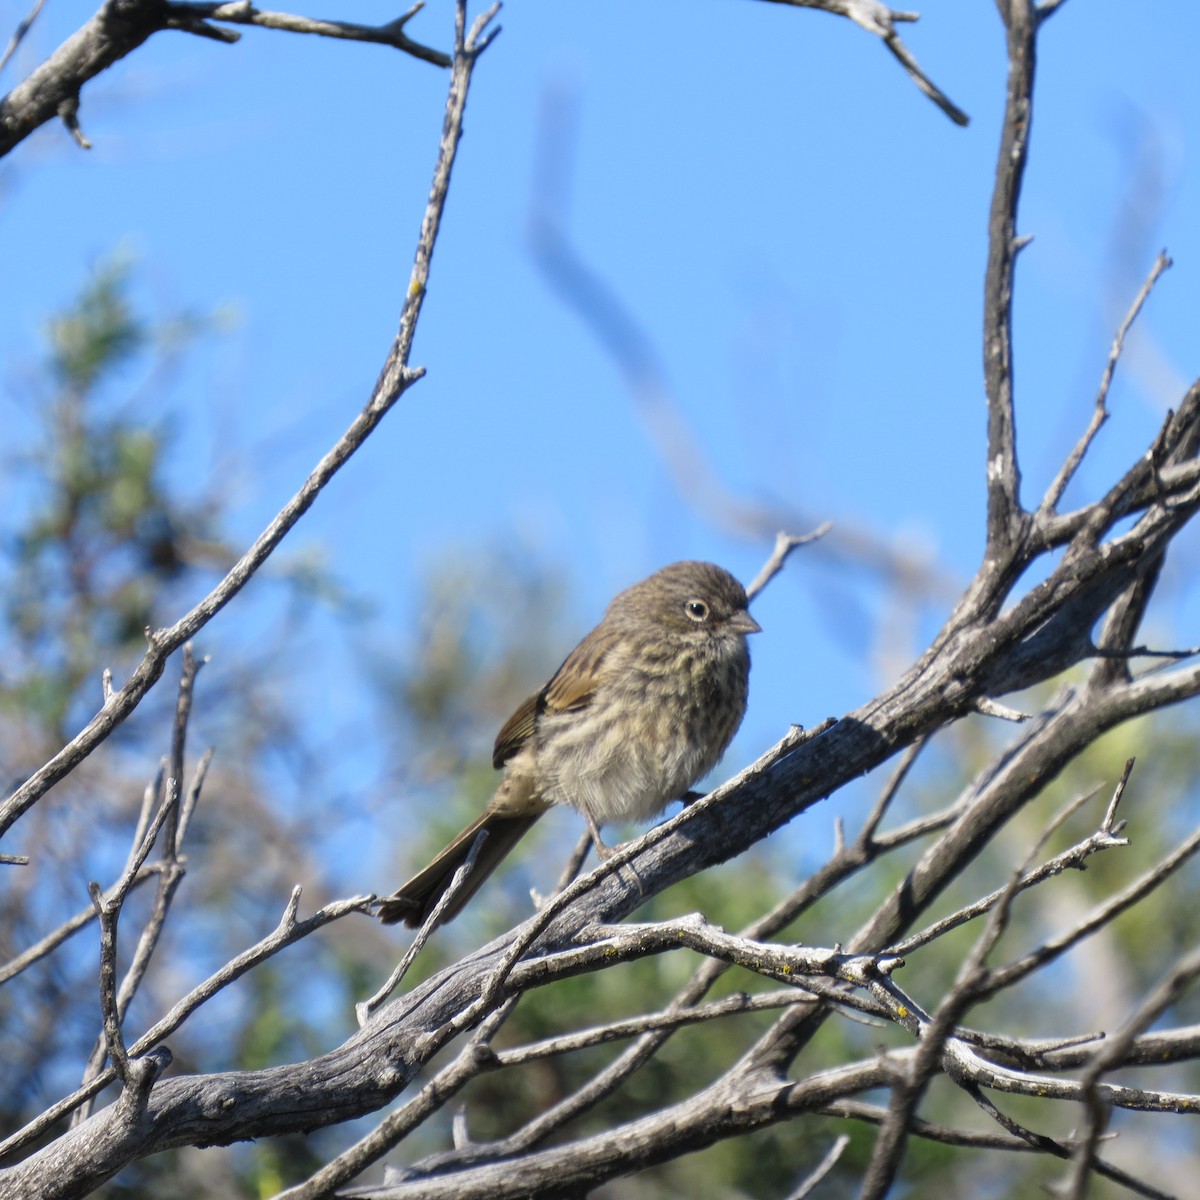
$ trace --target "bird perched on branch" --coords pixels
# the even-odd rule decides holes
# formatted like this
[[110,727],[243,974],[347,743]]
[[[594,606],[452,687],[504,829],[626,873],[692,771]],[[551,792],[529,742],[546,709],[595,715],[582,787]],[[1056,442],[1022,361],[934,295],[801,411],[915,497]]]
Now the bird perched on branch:
[[750,661],[745,637],[761,629],[747,611],[747,592],[731,574],[709,562],[687,561],[671,564],[617,595],[596,627],[575,648],[547,684],[514,712],[496,738],[492,763],[507,772],[482,815],[458,835],[430,864],[379,905],[383,923],[424,924],[483,830],[486,834],[471,870],[441,916],[441,922],[452,920],[536,820],[554,804],[571,805],[586,818],[598,855],[608,856],[598,830],[604,823],[649,820],[715,767],[739,727],[746,707]]

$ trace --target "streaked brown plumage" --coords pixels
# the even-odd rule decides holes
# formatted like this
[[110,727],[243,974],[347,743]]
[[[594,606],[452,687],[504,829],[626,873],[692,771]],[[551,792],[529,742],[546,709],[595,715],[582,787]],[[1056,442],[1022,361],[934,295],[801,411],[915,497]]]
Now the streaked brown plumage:
[[745,590],[728,572],[708,562],[675,562],[616,596],[601,621],[575,648],[545,687],[518,708],[497,735],[492,762],[507,773],[481,817],[470,825],[425,868],[379,906],[381,921],[419,926],[433,910],[481,830],[488,831],[473,868],[441,919],[451,920],[536,820],[554,804],[569,804],[585,815],[600,854],[599,827],[607,822],[647,821],[715,766],[737,730],[745,711],[750,661],[745,636],[760,629],[748,612]]

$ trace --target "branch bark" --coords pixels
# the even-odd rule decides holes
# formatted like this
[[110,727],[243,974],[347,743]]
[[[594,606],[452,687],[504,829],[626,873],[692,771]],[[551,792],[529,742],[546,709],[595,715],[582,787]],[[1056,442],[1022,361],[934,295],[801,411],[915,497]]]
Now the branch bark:
[[156,33],[173,28],[227,43],[237,42],[240,34],[208,23],[214,20],[390,45],[434,65],[450,66],[449,56],[409,39],[403,28],[422,5],[391,22],[377,27],[302,18],[283,13],[259,12],[247,1],[224,4],[173,3],[168,0],[105,0],[98,11],[42,64],[0,101],[0,158],[11,151],[40,126],[57,117],[62,118],[85,149],[89,144],[78,129],[77,114],[83,87],[139,47]]

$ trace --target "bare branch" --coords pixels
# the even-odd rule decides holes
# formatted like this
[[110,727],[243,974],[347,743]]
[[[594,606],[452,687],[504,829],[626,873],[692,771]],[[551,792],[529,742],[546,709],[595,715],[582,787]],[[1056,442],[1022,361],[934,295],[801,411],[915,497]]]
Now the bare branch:
[[1002,967],[991,970],[983,987],[989,994],[1011,986],[1048,962],[1059,957],[1077,943],[1108,923],[1156,889],[1173,873],[1200,850],[1200,830],[1190,836],[1153,868],[1122,889],[1107,901],[1097,906],[1070,929],[1044,943],[1032,952]]
[[178,4],[163,0],[104,0],[97,12],[26,79],[0,101],[0,157],[8,153],[38,127],[57,116],[63,119],[81,147],[88,144],[79,128],[76,116],[82,87],[162,30],[176,29],[227,43],[237,42],[239,33],[209,25],[205,17],[232,23],[248,24],[393,46],[421,60],[442,66],[450,66],[448,56],[410,40],[403,30],[421,6],[378,28],[333,21],[315,21],[280,13],[259,13],[249,2],[225,4]]
[[[141,985],[161,937],[174,896],[184,877],[185,869],[179,857],[186,822],[180,818],[180,791],[188,724],[191,712],[196,674],[205,660],[197,661],[188,642],[183,649],[183,661],[174,716],[168,770],[158,772],[155,789],[166,820],[159,818],[143,833],[143,827],[148,809],[145,800],[129,863],[139,869],[154,842],[158,829],[164,825],[156,894],[150,916],[138,940],[133,957],[113,1003],[115,1024],[118,1032],[133,999]],[[112,1037],[109,1028],[109,1014],[105,1008],[105,1030],[88,1059],[82,1082],[84,1089],[102,1069],[107,1051],[110,1058]],[[113,907],[111,937],[114,948],[112,965],[115,970],[115,942],[116,920],[128,889],[119,888],[110,903]],[[198,798],[204,772],[202,764],[189,795],[189,815]],[[88,1114],[91,1103],[85,1103],[73,1116],[76,1124]],[[102,964],[104,960],[105,912],[98,909],[101,915]],[[128,1083],[127,1074],[121,1073],[122,1081]],[[152,793],[147,788],[146,801]]]
[[[188,642],[183,645],[181,674],[177,695],[168,768],[168,788],[173,786],[178,794],[182,789],[187,729],[193,702],[195,678],[201,666],[208,662],[207,658],[197,661],[193,652],[192,644]],[[181,846],[179,831],[181,816],[178,804],[172,808],[168,821],[163,856],[167,862],[172,863],[177,859]]]
[[[1120,1067],[1157,1066],[1200,1058],[1200,1024],[1154,1031],[1134,1038],[1125,1049],[1119,1063]],[[1040,1062],[1046,1069],[1072,1069],[1087,1065],[1092,1060],[1093,1050],[1085,1045],[1073,1045],[1048,1051],[1040,1057]]]
[[1065,0],[1041,0],[1041,2],[1037,7],[1037,15],[1040,22],[1048,18],[1058,11],[1065,2]]
[[[993,906],[988,921],[956,975],[954,983],[940,1003],[932,1019],[925,1021],[915,1007],[907,1004],[898,1013],[902,1021],[910,1017],[920,1022],[920,1046],[908,1071],[893,1085],[887,1117],[880,1129],[864,1179],[862,1200],[881,1200],[890,1189],[904,1154],[913,1118],[930,1080],[944,1065],[944,1051],[963,1016],[978,999],[986,961],[1008,925],[1013,904],[1027,876],[1022,873],[1056,829],[1083,803],[1084,797],[1069,804],[1050,822],[1023,867],[1015,871]],[[887,989],[878,986],[871,988],[878,998]],[[951,1072],[956,1083],[962,1081]]]
[[360,1026],[364,1025],[377,1008],[395,991],[433,932],[438,926],[444,913],[461,890],[474,869],[479,854],[488,835],[486,830],[479,830],[462,864],[456,869],[449,885],[418,931],[400,962],[382,986],[367,1000],[356,1005],[356,1016]]
[[194,772],[192,781],[182,803],[176,836],[176,845],[181,846],[184,841],[211,763],[214,755],[214,749],[210,747],[204,751]]
[[[1082,869],[1087,858],[1100,851],[1110,848],[1128,846],[1128,839],[1114,835],[1107,820],[1101,828],[1082,841],[1050,859],[1035,870],[1019,876],[1015,883],[1015,892],[1022,892],[1070,869]],[[899,942],[890,949],[892,953],[904,957],[946,933],[990,911],[1010,894],[1014,886],[1011,882],[1003,888],[998,889]],[[1093,792],[1081,797],[1081,801],[1090,798]]]
[[116,966],[116,917],[119,911],[119,903],[106,905],[99,884],[89,883],[89,890],[101,928],[99,981],[103,1024],[103,1044],[119,1080],[128,1088],[131,1081],[128,1059],[121,1031],[115,989]]
[[685,947],[739,966],[753,973],[782,982],[806,986],[798,977],[811,975],[835,978],[857,985],[876,974],[888,975],[903,963],[896,955],[847,955],[836,949],[817,949],[794,946],[784,947],[726,933],[695,914],[671,920],[652,924],[624,924],[617,926],[597,926],[582,933],[592,939],[588,945],[531,960],[514,971],[514,981],[542,984],[543,980],[576,974],[595,961],[624,962]]
[[1016,710],[1001,704],[987,697],[981,697],[974,703],[974,709],[982,715],[989,716],[1014,723],[1022,723],[1030,718],[1030,714]]
[[833,1168],[850,1142],[849,1136],[843,1134],[838,1137],[820,1163],[812,1170],[795,1190],[789,1194],[788,1200],[805,1200]]
[[782,568],[788,557],[793,550],[823,537],[832,527],[831,522],[825,522],[816,529],[805,535],[790,535],[783,531],[777,533],[773,553],[747,588],[747,596],[752,600],[758,595]]
[[1087,1118],[1083,1134],[1073,1156],[1066,1194],[1069,1200],[1085,1200],[1089,1175],[1096,1165],[1096,1148],[1109,1120],[1110,1106],[1101,1092],[1100,1081],[1103,1074],[1121,1065],[1139,1035],[1176,1001],[1200,974],[1200,951],[1193,951],[1181,960],[1167,978],[1155,988],[1120,1030],[1095,1051],[1080,1081]]
[[868,32],[880,37],[889,50],[901,64],[922,92],[936,104],[952,121],[961,126],[969,124],[969,117],[951,101],[932,81],[920,67],[895,30],[895,23],[917,21],[917,14],[892,10],[877,0],[768,0],[768,2],[797,7],[815,8],[846,17]]
[[44,63],[0,100],[0,156],[5,155],[38,127],[63,113],[63,106],[77,106],[80,90],[84,84],[133,51],[153,34],[164,27],[161,6],[149,0],[121,5],[106,3]]
[[1115,833],[1119,832],[1116,825],[1116,813],[1129,781],[1136,759],[1132,757],[1126,760],[1122,775],[1113,793],[1101,824],[1101,831]]
[[230,3],[170,3],[169,8],[181,17],[189,15],[204,19],[353,41],[391,46],[422,60],[441,67],[449,67],[452,61],[450,56],[414,41],[405,34],[406,24],[424,8],[424,0],[416,4],[406,13],[390,22],[376,26],[333,20],[321,20],[286,13],[257,10],[248,0],[235,0]]
[[[285,945],[373,900],[359,896],[299,923],[297,889],[275,931],[183,999],[151,1030],[126,1048],[125,1007],[150,954],[139,949],[120,989],[115,970],[118,900],[101,903],[103,1044],[113,1065],[0,1147],[0,1154],[28,1156],[0,1174],[0,1193],[64,1199],[92,1191],[125,1164],[168,1148],[274,1136],[346,1121],[387,1107],[452,1040],[466,1035],[428,1082],[354,1145],[286,1195],[293,1200],[329,1195],[383,1156],[482,1073],[631,1038],[635,1041],[582,1085],[496,1142],[473,1142],[466,1115],[454,1117],[454,1149],[402,1169],[361,1195],[432,1198],[587,1194],[620,1174],[802,1113],[847,1116],[881,1125],[863,1195],[882,1196],[895,1177],[910,1135],[1076,1158],[1076,1180],[1095,1170],[1146,1195],[1161,1195],[1095,1155],[1110,1105],[1141,1112],[1192,1112],[1196,1095],[1114,1085],[1102,1076],[1117,1067],[1197,1057],[1197,1029],[1142,1032],[1200,969],[1185,959],[1113,1040],[1098,1045],[1099,1035],[1024,1039],[963,1027],[964,1013],[982,999],[1019,982],[1157,888],[1200,847],[1200,832],[1135,882],[1015,963],[988,967],[1018,894],[1122,841],[1118,808],[1129,766],[1096,832],[1033,869],[1034,856],[1006,885],[914,935],[937,901],[1016,814],[1106,729],[1200,692],[1200,663],[1131,675],[1139,631],[1170,545],[1200,506],[1200,383],[1192,388],[1149,447],[1101,499],[1060,517],[1054,511],[1100,425],[1088,429],[1034,514],[1022,510],[1013,400],[1012,308],[1018,200],[1027,152],[1036,28],[1058,5],[1004,0],[1011,66],[1000,166],[992,209],[984,347],[989,408],[988,547],[982,568],[929,648],[891,689],[811,733],[796,728],[747,770],[566,886],[523,925],[383,1005],[437,920],[419,934],[387,987],[358,1008],[360,1027],[341,1045],[306,1062],[156,1081],[169,1056],[160,1042],[214,993]],[[829,860],[736,936],[699,915],[656,923],[624,923],[641,905],[679,881],[730,859],[851,781],[890,762],[894,772],[855,837],[838,820]],[[528,988],[684,947],[702,956],[684,988],[622,1020],[551,1031],[532,1043],[495,1051],[491,1041]],[[676,1029],[721,1017],[777,1009],[773,1026],[712,1084],[661,1111],[582,1137],[564,1129],[650,1061]],[[407,364],[457,145],[472,63],[493,36],[494,8],[471,25],[460,0],[445,132],[397,337],[369,404],[345,436],[362,439],[416,377]],[[173,627],[152,633],[146,659],[121,691],[104,686],[102,714],[0,809],[0,830],[11,825],[134,708],[176,649],[232,597],[288,531],[271,528],[209,597]],[[972,712],[1021,721],[1004,748],[947,808],[878,832],[919,752],[937,732]],[[160,897],[140,944],[154,947],[207,756],[181,804],[188,696],[181,684],[172,749],[140,819],[122,885],[132,887],[160,835]],[[842,950],[778,944],[785,926],[848,878],[928,834],[918,861]],[[594,307],[588,315],[623,364],[669,459],[680,452],[648,340],[586,272],[566,280]],[[844,1012],[892,1021],[915,1040],[910,1048],[819,1071],[797,1071],[796,1057],[829,1015]],[[897,949],[913,953],[964,922],[987,913],[987,924],[952,986],[923,1009],[896,979]],[[212,37],[222,20],[342,37],[366,27],[266,14],[241,4],[171,4],[169,26]],[[999,1127],[982,1135],[923,1122],[917,1113],[926,1085],[941,1073],[970,1096]],[[1056,1141],[1000,1111],[993,1092],[1085,1106],[1090,1122],[1079,1139]],[[810,0],[870,28],[922,77],[893,33],[903,15],[870,0]],[[1078,686],[1062,689],[1040,712],[1018,713],[1003,698],[1092,659]],[[787,983],[787,990],[701,1002],[730,964]],[[117,1079],[124,1085],[116,1103],[36,1148],[52,1126]],[[704,500],[733,501],[724,518],[763,531],[779,528],[771,509],[732,497],[716,483]],[[336,469],[326,458],[279,518],[297,519]],[[1102,413],[1125,335],[1156,274],[1118,332],[1096,403]],[[797,540],[782,535],[752,594],[773,575]],[[888,1110],[861,1103],[860,1095],[890,1088]],[[1085,1068],[1081,1081],[1062,1077],[1072,1065]]]
[[756,994],[736,993],[723,999],[681,1009],[674,1005],[658,1013],[644,1015],[544,1040],[540,1042],[496,1052],[497,1066],[513,1066],[640,1035],[653,1030],[671,1030],[731,1015],[771,1010],[815,999],[801,987]]
[[1108,415],[1107,400],[1116,366],[1123,351],[1126,337],[1160,276],[1173,264],[1164,251],[1160,253],[1115,335],[1101,379],[1092,416],[1088,426],[1054,478],[1041,502],[1038,512],[1040,517],[1055,511],[1067,486],[1077,471],[1079,466]]
[[985,567],[991,572],[1005,573],[1023,524],[1013,402],[1012,298],[1017,245],[1016,224],[1017,210],[1028,150],[1035,67],[1036,23],[1028,0],[1013,0],[1003,8],[1008,40],[1008,91],[988,231],[989,248],[985,286],[984,340],[984,369],[988,409],[987,488],[988,496],[988,519]]
[[[291,526],[311,504],[319,491],[420,373],[409,369],[408,360],[459,141],[470,78],[475,62],[495,34],[488,27],[494,8],[466,29],[465,4],[460,0],[457,11],[456,51],[437,163],[396,338],[366,409],[321,463],[303,488],[221,584],[178,624],[150,636],[151,648],[135,675],[78,737],[11,797],[4,809],[6,828],[60,777],[87,754],[133,708],[160,674],[169,649],[182,644],[240,589]],[[13,1172],[39,1171],[35,1161],[45,1154],[56,1160],[49,1176],[33,1190],[78,1196],[147,1150],[137,1127],[148,1114],[119,1104],[102,1111],[7,1173],[4,1186],[13,1181]],[[323,911],[306,922],[296,922],[297,890],[276,933],[239,957],[184,999],[128,1052],[131,1059],[145,1052],[214,993],[277,950],[348,911],[364,911],[373,897],[361,897]],[[111,1068],[0,1145],[0,1156],[27,1145],[63,1115],[87,1101],[113,1078]],[[93,1152],[76,1159],[70,1147],[75,1136],[89,1139],[95,1123],[114,1122],[102,1162]],[[403,1086],[403,1073],[375,1085],[393,1089]],[[330,1109],[320,1120],[340,1120],[342,1115]],[[147,1098],[150,1107],[155,1106],[158,1089]],[[147,854],[153,837],[146,837]]]
[[907,1051],[896,1055],[875,1055],[868,1062],[833,1068],[816,1078],[793,1082],[736,1067],[700,1095],[602,1134],[582,1138],[522,1158],[519,1178],[510,1161],[489,1158],[476,1166],[450,1175],[420,1176],[398,1171],[396,1183],[372,1187],[368,1194],[381,1199],[501,1200],[556,1190],[560,1194],[595,1187],[634,1168],[646,1153],[657,1157],[676,1142],[694,1149],[751,1129],[763,1127],[848,1094],[883,1085],[898,1061],[907,1061]]
[[[914,1116],[909,1128],[910,1135],[944,1144],[975,1149],[993,1149],[1030,1152],[1040,1149],[1023,1138],[991,1132],[982,1132],[943,1125]],[[829,1115],[861,1121],[868,1124],[882,1125],[888,1115],[888,1108],[856,1100],[841,1099],[833,1102],[821,1110]]]
[[[1010,1134],[985,1133],[945,1126],[914,1117],[908,1130],[911,1135],[948,1145],[977,1149],[996,1149],[1022,1152],[1051,1153],[1061,1158],[1067,1158],[1077,1143],[1073,1138],[1056,1140],[1032,1134],[1025,1130]],[[829,1105],[825,1111],[834,1116],[849,1118],[880,1125],[886,1119],[887,1109],[855,1100],[838,1100]],[[1153,1188],[1110,1165],[1097,1160],[1097,1172],[1152,1200],[1178,1200],[1173,1197]],[[1019,1129],[1015,1122],[1006,1121],[990,1102],[988,1108],[999,1115],[1001,1123]],[[979,1098],[987,1100],[977,1092]]]

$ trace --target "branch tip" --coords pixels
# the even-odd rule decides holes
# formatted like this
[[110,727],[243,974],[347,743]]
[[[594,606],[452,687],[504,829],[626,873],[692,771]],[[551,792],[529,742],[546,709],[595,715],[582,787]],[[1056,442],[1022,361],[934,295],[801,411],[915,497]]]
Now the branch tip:
[[[1109,833],[1114,835],[1120,833],[1120,828],[1115,827],[1117,810],[1129,780],[1136,761],[1136,757],[1130,757],[1125,764],[1121,777],[1117,784],[1100,827],[1102,832]],[[1126,822],[1121,822],[1122,829]]]
[[92,144],[83,132],[78,120],[79,96],[76,92],[59,103],[57,110],[58,115],[78,146],[83,149],[88,150],[92,148]]
[[302,885],[296,884],[290,894],[280,921],[280,928],[289,931],[296,927],[298,908],[302,892]]
[[974,702],[972,706],[976,712],[982,715],[989,716],[1013,723],[1022,723],[1031,719],[1032,714],[1003,705],[985,696],[980,696]]

